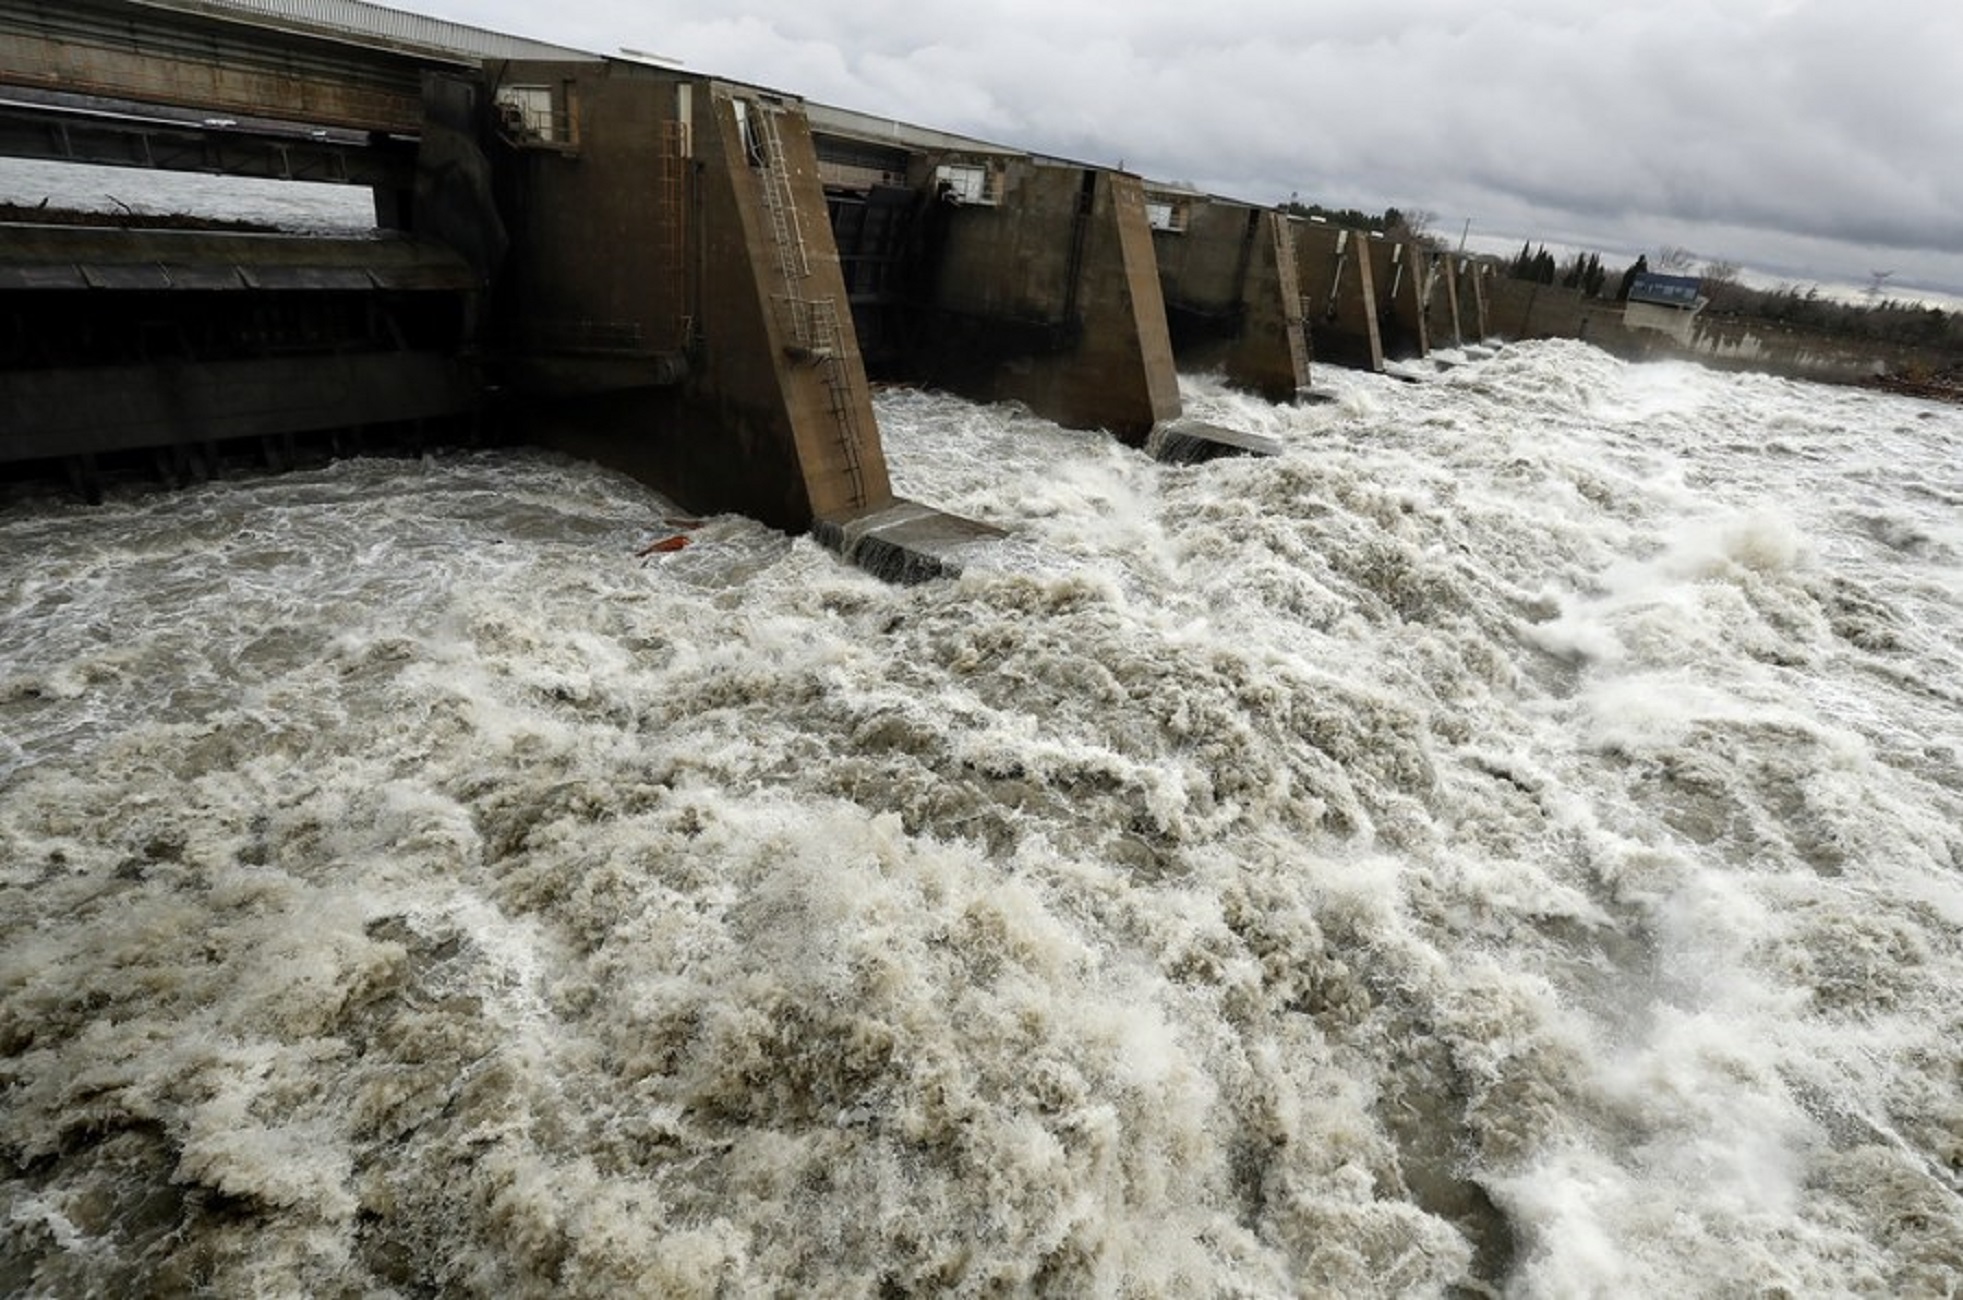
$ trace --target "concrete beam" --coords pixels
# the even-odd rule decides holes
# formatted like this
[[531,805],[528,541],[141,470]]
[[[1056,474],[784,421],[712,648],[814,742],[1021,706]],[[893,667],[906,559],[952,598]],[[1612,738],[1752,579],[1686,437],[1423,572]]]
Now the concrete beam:
[[[514,374],[537,379],[573,372],[544,362],[612,350],[621,387],[594,392],[595,366],[578,367],[581,383],[520,393],[525,435],[632,473],[693,511],[738,511],[793,532],[890,504],[891,492],[806,121],[797,101],[643,64],[505,64],[502,82],[548,88],[565,138],[504,138],[494,158],[511,246],[504,263],[494,335]],[[664,359],[685,358],[685,374],[678,377]]]
[[916,378],[983,401],[1016,400],[1065,427],[1106,429],[1131,445],[1141,445],[1155,425],[1180,413],[1177,381],[1141,181],[1125,173],[1034,158],[934,153],[920,158],[912,181],[934,193],[943,166],[978,168],[981,187],[965,198],[942,191],[922,217],[925,262],[915,292],[921,308],[906,362]]
[[[0,0],[0,85],[26,87],[366,131],[415,134],[422,121],[421,72],[434,57],[354,47],[317,36],[275,31],[243,21],[236,12],[224,17],[102,0]],[[457,56],[450,66],[473,67],[476,60]]]
[[1273,211],[1184,191],[1148,188],[1146,195],[1161,291],[1165,302],[1172,346],[1179,364],[1197,369],[1220,368],[1229,382],[1277,402],[1292,402],[1309,381],[1309,361],[1293,241],[1283,216]]
[[0,462],[98,454],[177,444],[385,424],[475,411],[481,401],[481,387],[468,365],[448,356],[407,351],[297,357],[0,371]]
[[1296,218],[1290,220],[1300,290],[1314,359],[1352,368],[1382,373],[1385,365],[1372,261],[1362,250],[1364,239],[1360,234],[1318,221]]
[[166,121],[75,106],[0,103],[0,155],[66,162],[399,189],[414,185],[414,148],[366,137],[319,138],[297,129],[277,132]]

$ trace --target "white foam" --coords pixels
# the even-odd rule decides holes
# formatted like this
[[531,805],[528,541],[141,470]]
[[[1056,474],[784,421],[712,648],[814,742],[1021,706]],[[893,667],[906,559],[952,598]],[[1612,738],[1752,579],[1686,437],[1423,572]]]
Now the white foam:
[[45,1292],[129,1292],[194,1265],[217,1292],[438,1290],[606,1295],[671,1291],[1439,1294],[1456,1285],[1522,1295],[1927,1291],[1963,1258],[1956,1198],[1959,951],[1956,523],[1963,417],[1947,408],[1613,360],[1578,344],[1469,353],[1419,384],[1328,372],[1337,403],[1273,408],[1188,376],[1188,405],[1278,438],[1281,457],[1168,469],[1105,438],[928,393],[884,391],[877,412],[902,491],[1017,531],[1020,558],[916,589],[884,587],[809,543],[723,517],[657,563],[636,555],[672,508],[622,478],[536,454],[370,463],[0,516],[0,1024],[8,1056],[9,1253]]

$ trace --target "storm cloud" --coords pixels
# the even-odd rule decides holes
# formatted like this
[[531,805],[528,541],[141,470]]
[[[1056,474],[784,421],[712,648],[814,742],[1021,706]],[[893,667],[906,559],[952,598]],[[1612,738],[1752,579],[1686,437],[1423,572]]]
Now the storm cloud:
[[1671,244],[1778,276],[1859,283],[1877,268],[1894,272],[1891,283],[1963,291],[1963,96],[1963,8],[1950,0],[1653,0],[1639,7],[1584,0],[1418,0],[1396,5],[1305,6],[1297,0],[1133,0],[1122,7],[1055,0],[759,0],[733,8],[664,0],[435,0],[406,7],[610,53],[623,46],[658,52],[699,71],[762,84],[830,103],[1272,203],[1296,195],[1337,206],[1425,208],[1450,237],[1470,226],[1487,243],[1539,238],[1625,256]]

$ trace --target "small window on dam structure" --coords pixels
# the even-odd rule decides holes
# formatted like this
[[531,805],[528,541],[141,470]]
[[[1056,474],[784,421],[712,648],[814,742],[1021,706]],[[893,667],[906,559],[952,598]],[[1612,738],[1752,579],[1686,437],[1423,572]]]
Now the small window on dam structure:
[[1145,205],[1149,228],[1153,230],[1180,233],[1187,229],[1187,212],[1184,204],[1173,200],[1148,198]]
[[937,189],[958,203],[977,205],[995,205],[999,200],[999,177],[990,167],[976,164],[941,164],[935,171]]
[[508,137],[519,142],[557,143],[565,134],[556,129],[556,118],[551,87],[532,85],[507,85],[498,87],[496,101],[500,126]]

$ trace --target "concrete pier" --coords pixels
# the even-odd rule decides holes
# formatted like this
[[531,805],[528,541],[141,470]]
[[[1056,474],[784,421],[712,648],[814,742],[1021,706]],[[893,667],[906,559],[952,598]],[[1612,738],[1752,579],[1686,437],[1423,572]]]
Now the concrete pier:
[[[1125,173],[1037,158],[985,159],[946,153],[929,155],[916,165],[935,196],[923,217],[926,266],[921,331],[909,351],[909,365],[917,379],[986,401],[1016,400],[1065,427],[1103,428],[1127,443],[1140,446],[1156,423],[1180,414],[1177,380],[1140,179]],[[986,166],[989,192],[964,196],[938,177]]]
[[1434,250],[1419,252],[1424,277],[1423,288],[1424,313],[1428,340],[1435,346],[1461,346],[1466,340],[1458,291],[1458,259],[1451,254]]
[[1424,357],[1430,350],[1424,303],[1425,276],[1422,255],[1415,245],[1374,233],[1363,237],[1363,247],[1368,250],[1378,294],[1379,321],[1383,348],[1386,359],[1412,359]]
[[502,126],[496,147],[499,206],[510,235],[491,338],[517,396],[527,436],[633,473],[694,510],[734,510],[797,532],[819,519],[884,506],[891,494],[805,117],[797,100],[634,63],[513,63],[502,66],[494,94],[537,107],[533,121]]
[[832,107],[811,106],[818,156],[855,322],[875,378],[935,385],[982,401],[1015,400],[1067,427],[1103,429],[1138,445],[1158,422],[1179,414],[1176,373],[1142,182],[1132,174],[1022,151]]
[[1460,257],[1457,281],[1457,295],[1460,306],[1462,332],[1468,336],[1467,341],[1481,341],[1493,334],[1489,306],[1489,289],[1493,276],[1493,265],[1484,258]]
[[1290,218],[1299,284],[1314,360],[1382,373],[1384,356],[1372,259],[1364,253],[1362,235],[1315,219]]
[[1179,365],[1195,369],[1220,369],[1229,382],[1276,402],[1292,402],[1309,383],[1309,358],[1294,245],[1285,217],[1274,211],[1173,187],[1147,185],[1145,198],[1172,346]]

